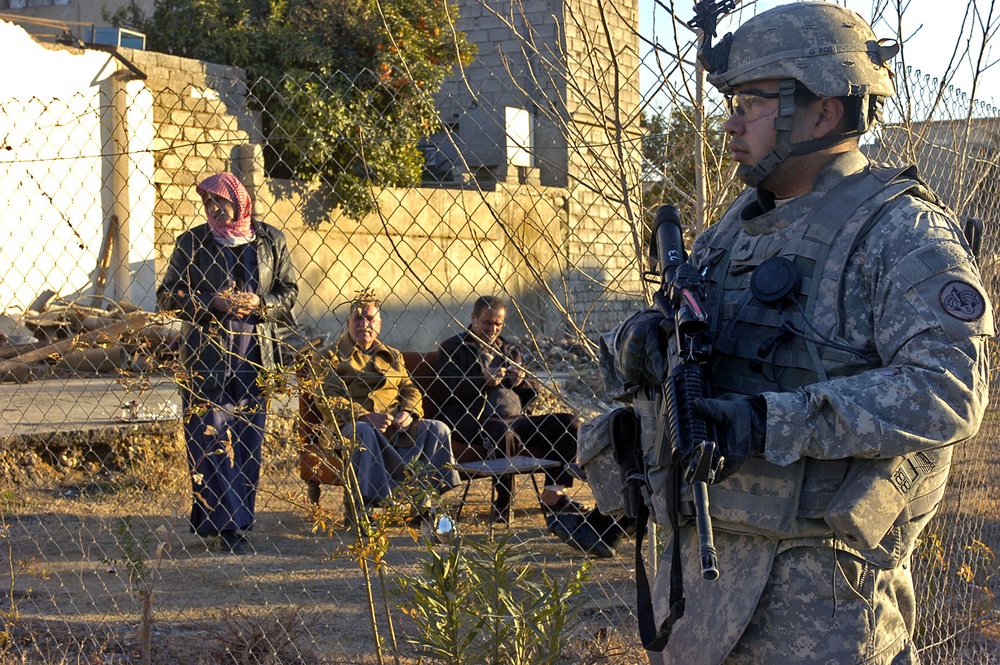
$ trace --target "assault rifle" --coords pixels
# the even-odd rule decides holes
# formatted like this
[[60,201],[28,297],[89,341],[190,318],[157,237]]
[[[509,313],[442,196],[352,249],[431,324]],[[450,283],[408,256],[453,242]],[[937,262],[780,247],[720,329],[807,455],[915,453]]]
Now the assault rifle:
[[[678,210],[673,206],[661,206],[656,213],[652,234],[651,255],[657,263],[661,285],[654,297],[655,305],[667,319],[665,326],[669,339],[668,374],[662,386],[663,397],[653,462],[657,466],[671,469],[676,497],[682,478],[690,487],[693,494],[695,518],[698,533],[702,576],[707,580],[716,580],[720,575],[709,511],[708,486],[713,480],[719,465],[717,445],[708,424],[694,406],[697,399],[710,397],[709,385],[702,367],[709,359],[711,347],[706,335],[709,326],[705,300],[705,279],[686,258]],[[679,516],[674,505],[671,519],[676,526]]]
[[[670,638],[674,624],[685,614],[680,542],[680,491],[685,481],[693,490],[695,519],[698,532],[702,576],[707,580],[717,580],[719,572],[708,502],[708,488],[719,466],[717,447],[707,422],[696,410],[695,400],[711,396],[702,366],[708,361],[711,350],[707,337],[708,326],[704,278],[686,259],[678,211],[675,206],[661,206],[657,211],[650,240],[649,252],[660,286],[654,297],[655,305],[666,318],[662,325],[668,341],[668,373],[659,389],[661,399],[654,447],[646,460],[636,446],[638,435],[627,426],[628,418],[612,419],[611,436],[613,452],[625,480],[624,495],[625,513],[636,520],[636,583],[638,628],[643,647],[650,651],[662,652]],[[673,550],[671,559],[668,615],[656,626],[650,589],[642,554],[642,542],[649,514],[642,492],[647,488],[647,464],[667,471],[665,490],[666,507],[673,532]]]
[[[668,614],[657,627],[655,622],[649,585],[641,555],[642,536],[649,516],[644,504],[640,505],[636,523],[636,579],[638,624],[642,644],[649,651],[661,652],[669,641],[674,625],[685,613],[680,541],[680,498],[682,485],[686,482],[693,492],[695,519],[699,540],[701,575],[707,580],[716,580],[720,574],[709,512],[708,489],[719,466],[717,447],[707,422],[696,410],[695,400],[711,396],[703,368],[712,350],[706,334],[709,328],[703,276],[686,259],[678,211],[675,206],[661,206],[656,213],[650,243],[650,256],[661,284],[653,300],[666,319],[662,324],[668,340],[668,371],[662,385],[655,444],[648,460],[650,465],[667,470],[665,492],[666,508],[673,531]],[[624,445],[615,447],[615,457],[626,474],[626,508],[636,503],[629,501],[629,493],[636,493],[633,480],[638,464],[629,464]]]

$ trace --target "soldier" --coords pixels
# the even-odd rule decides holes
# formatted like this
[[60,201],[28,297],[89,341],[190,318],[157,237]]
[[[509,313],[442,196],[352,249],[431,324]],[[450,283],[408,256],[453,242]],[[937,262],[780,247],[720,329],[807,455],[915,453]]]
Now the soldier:
[[[706,39],[699,54],[731,112],[725,126],[739,178],[748,186],[720,220],[696,240],[689,260],[705,275],[713,351],[706,368],[716,398],[699,400],[695,406],[715,428],[722,461],[709,492],[721,578],[702,579],[688,495],[671,516],[660,469],[646,467],[653,516],[668,534],[653,587],[653,607],[665,649],[649,652],[650,663],[714,664],[771,663],[915,663],[915,598],[909,560],[916,540],[937,509],[949,471],[951,446],[975,436],[988,401],[986,339],[994,333],[993,314],[970,248],[952,213],[917,177],[915,170],[872,165],[859,149],[859,137],[877,121],[884,98],[895,93],[887,63],[899,47],[876,39],[870,26],[855,13],[832,3],[806,2],[780,6],[755,16],[714,46]],[[641,387],[662,385],[669,348],[660,313],[648,311],[630,317],[604,339],[617,377],[641,395]],[[678,556],[687,608],[671,616],[671,562]]]

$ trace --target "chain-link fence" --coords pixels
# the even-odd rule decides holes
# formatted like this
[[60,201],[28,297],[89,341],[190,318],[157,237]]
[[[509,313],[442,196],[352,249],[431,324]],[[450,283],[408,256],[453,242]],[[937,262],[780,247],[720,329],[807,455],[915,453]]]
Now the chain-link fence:
[[[615,556],[585,556],[540,504],[546,489],[562,485],[571,499],[592,504],[587,483],[564,472],[514,474],[497,483],[473,462],[508,439],[452,443],[464,467],[458,487],[438,498],[428,459],[408,466],[391,498],[363,515],[367,494],[344,462],[352,444],[335,436],[340,394],[327,377],[340,367],[320,353],[336,345],[360,292],[372,292],[380,302],[381,340],[401,351],[430,416],[447,410],[434,388],[444,361],[424,355],[471,324],[476,297],[495,294],[507,301],[505,337],[518,341],[524,354],[515,364],[536,387],[533,414],[590,417],[611,405],[596,367],[596,336],[647,299],[642,279],[646,217],[659,203],[679,203],[692,230],[717,216],[734,189],[731,165],[722,156],[721,110],[711,100],[653,112],[663,89],[608,88],[606,62],[578,60],[575,77],[558,74],[536,51],[526,67],[549,72],[546,97],[528,94],[510,52],[497,67],[471,71],[434,97],[440,121],[416,144],[392,114],[393,94],[408,83],[385,73],[244,83],[237,70],[135,52],[129,77],[109,78],[96,90],[0,101],[6,273],[0,279],[1,329],[0,560],[4,562],[0,661],[38,663],[144,662],[327,663],[409,662],[464,650],[468,662],[555,662],[558,651],[573,662],[638,663],[646,660],[637,639],[632,534],[604,531]],[[1000,514],[990,468],[1000,460],[993,409],[977,439],[958,447],[949,493],[917,552],[915,566],[920,602],[917,638],[928,663],[991,663],[1000,660],[1000,611],[996,604]],[[901,75],[901,105],[886,108],[887,126],[867,142],[872,155],[891,162],[913,161],[959,216],[986,222],[980,261],[992,295],[996,293],[995,110]],[[215,284],[217,263],[204,264],[195,239],[183,247],[178,237],[207,219],[196,184],[224,170],[234,172],[252,196],[255,217],[282,232],[295,273],[294,326],[285,316],[279,278],[260,302],[202,297],[196,284]],[[216,504],[211,469],[228,464],[246,473],[241,504],[255,515],[245,541],[221,541],[212,531],[248,528],[246,516],[191,532],[192,502],[199,527]],[[232,317],[268,330],[256,343],[279,349],[273,366],[255,344],[234,349],[247,330],[231,324],[213,340],[191,341],[180,320],[246,306],[248,314]],[[268,407],[264,425],[249,382],[227,411],[198,401],[221,370],[223,377],[251,375]],[[282,254],[247,256],[238,240],[212,260],[243,267],[236,292],[281,264]],[[410,517],[424,508],[451,515],[460,538],[434,533]],[[182,362],[191,349],[216,353],[224,367]],[[537,445],[505,451],[543,459],[563,455]],[[252,422],[246,434],[226,434],[231,420]],[[494,520],[510,494],[510,524]],[[262,437],[260,460],[249,449]]]
[[[947,495],[915,554],[914,570],[921,609],[916,634],[927,662],[995,662],[1000,656],[1000,634],[997,626],[998,608],[995,598],[1000,567],[996,558],[1000,510],[995,491],[989,490],[992,462],[998,458],[995,399],[992,403],[976,439],[957,447]],[[997,223],[996,136],[997,107],[979,102],[972,103],[961,91],[942,87],[938,81],[908,71],[900,75],[900,94],[886,106],[887,123],[871,146],[871,155],[885,162],[918,164],[922,176],[971,230],[977,228],[972,219],[983,223],[984,232],[978,260],[993,303],[997,301]],[[991,380],[992,393],[996,395],[996,365]]]

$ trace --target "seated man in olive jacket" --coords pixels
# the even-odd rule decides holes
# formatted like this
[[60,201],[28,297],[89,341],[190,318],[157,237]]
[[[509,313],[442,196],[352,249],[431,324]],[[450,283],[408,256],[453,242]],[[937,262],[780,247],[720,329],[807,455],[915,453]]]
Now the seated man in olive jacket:
[[352,301],[345,331],[335,345],[321,352],[322,361],[330,366],[322,386],[324,398],[319,401],[325,425],[338,427],[342,435],[361,444],[352,452],[351,461],[365,507],[370,508],[384,504],[395,487],[403,480],[406,465],[418,460],[429,468],[429,473],[421,479],[441,494],[459,483],[450,444],[450,428],[440,421],[423,419],[422,394],[406,369],[401,352],[378,341],[382,323],[379,301],[367,293]]

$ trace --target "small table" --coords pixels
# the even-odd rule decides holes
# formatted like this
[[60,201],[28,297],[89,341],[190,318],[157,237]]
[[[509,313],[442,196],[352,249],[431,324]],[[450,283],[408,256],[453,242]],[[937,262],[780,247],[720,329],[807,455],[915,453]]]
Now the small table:
[[[537,496],[541,499],[541,493],[534,474],[559,466],[561,462],[524,455],[517,455],[457,464],[453,467],[467,478],[466,485],[456,517],[456,521],[460,516],[473,479],[482,478],[491,478],[493,482],[494,495],[493,499],[494,521],[503,521],[510,524],[511,500],[510,484],[503,488],[505,481],[511,481],[514,475],[529,474]],[[501,497],[501,492],[506,495]]]

